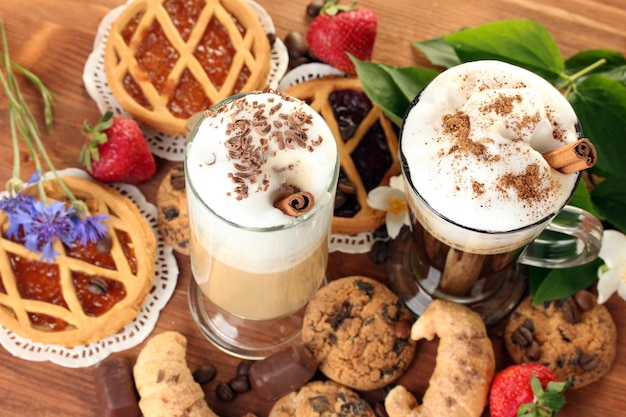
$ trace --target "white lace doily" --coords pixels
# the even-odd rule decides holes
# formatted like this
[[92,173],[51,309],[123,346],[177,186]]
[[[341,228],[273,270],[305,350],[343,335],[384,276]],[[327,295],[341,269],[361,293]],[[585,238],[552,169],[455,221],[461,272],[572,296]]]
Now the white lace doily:
[[[30,341],[0,326],[0,344],[15,357],[32,361],[49,361],[67,367],[74,368],[87,367],[95,364],[115,352],[123,351],[137,346],[151,333],[155,326],[161,311],[170,299],[176,286],[179,270],[171,247],[166,244],[158,232],[157,208],[146,200],[140,190],[132,185],[118,183],[111,186],[135,203],[152,228],[157,238],[156,270],[152,287],[138,315],[119,332],[93,343],[72,348]],[[62,175],[67,175],[87,177],[87,172],[77,169],[67,169],[58,172]]]
[[[281,80],[278,85],[278,89],[282,91],[296,84],[330,75],[345,76],[345,73],[327,64],[319,63],[311,63],[298,66],[287,73]],[[331,235],[329,251],[334,252],[338,251],[340,252],[356,254],[357,253],[366,253],[370,251],[376,239],[373,232],[366,232],[355,235],[343,235],[335,234]]]
[[[104,66],[104,53],[109,31],[113,23],[127,6],[123,5],[110,11],[102,20],[98,28],[94,42],[93,50],[86,61],[83,73],[83,82],[88,93],[95,102],[102,113],[108,110],[113,110],[116,114],[128,116],[113,95],[107,82]],[[170,161],[182,161],[184,157],[185,137],[164,134],[156,131],[140,123],[143,132],[154,155]],[[281,40],[276,37],[271,50],[271,63],[268,83],[272,88],[277,88],[278,82],[285,73],[288,66],[288,55],[287,48]],[[251,0],[247,0],[257,14],[266,33],[275,33],[273,22],[268,13],[258,4]]]

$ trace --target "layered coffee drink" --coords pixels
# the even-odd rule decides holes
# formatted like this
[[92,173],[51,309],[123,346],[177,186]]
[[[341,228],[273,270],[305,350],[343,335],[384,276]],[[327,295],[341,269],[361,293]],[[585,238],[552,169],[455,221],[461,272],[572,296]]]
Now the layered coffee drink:
[[544,157],[545,153],[578,141],[582,136],[575,112],[564,96],[544,79],[524,69],[498,61],[478,61],[457,66],[445,71],[429,84],[414,101],[405,118],[401,133],[400,150],[416,249],[414,266],[426,286],[433,292],[455,296],[469,296],[474,290],[483,293],[491,284],[483,280],[498,274],[510,265],[525,245],[534,240],[565,205],[573,194],[580,176],[579,172],[564,173],[552,167]]
[[[288,316],[302,309],[325,280],[333,202],[338,173],[338,152],[332,133],[320,115],[303,102],[275,92],[265,91],[244,94],[234,97],[206,112],[192,134],[188,146],[185,164],[191,237],[191,261],[194,278],[205,299],[219,311],[221,321],[230,316],[246,321],[266,321]],[[287,201],[293,195],[301,199],[286,208],[277,203]]]

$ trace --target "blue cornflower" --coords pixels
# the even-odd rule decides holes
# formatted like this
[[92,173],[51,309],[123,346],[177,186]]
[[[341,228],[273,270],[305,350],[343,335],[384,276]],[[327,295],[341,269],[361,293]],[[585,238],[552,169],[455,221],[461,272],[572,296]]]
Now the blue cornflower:
[[74,238],[80,240],[81,245],[85,245],[89,242],[96,242],[106,235],[108,228],[103,222],[109,217],[105,215],[81,216],[75,215],[71,217],[74,225]]
[[19,193],[11,195],[7,193],[0,201],[0,210],[4,211],[7,214],[9,223],[9,227],[6,233],[8,237],[13,238],[18,235],[20,223],[18,213],[25,212],[30,212],[30,208],[33,204],[35,200],[33,197]]
[[60,202],[53,202],[47,205],[39,200],[34,200],[32,205],[24,210],[18,210],[16,217],[18,224],[22,226],[24,233],[24,244],[27,249],[35,253],[40,251],[42,260],[48,262],[54,261],[58,253],[53,247],[54,240],[59,239],[69,246],[74,240],[74,230],[71,218],[75,213],[72,207]]

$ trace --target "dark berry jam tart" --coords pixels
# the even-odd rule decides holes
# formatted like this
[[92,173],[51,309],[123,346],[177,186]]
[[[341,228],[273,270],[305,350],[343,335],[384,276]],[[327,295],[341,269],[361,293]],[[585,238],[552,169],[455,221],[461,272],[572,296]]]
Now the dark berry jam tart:
[[327,77],[296,84],[286,89],[286,93],[306,102],[323,116],[333,132],[339,148],[341,169],[339,178],[332,225],[332,233],[351,235],[375,230],[384,223],[385,215],[384,211],[374,209],[367,204],[367,193],[375,187],[388,184],[390,177],[400,174],[400,165],[398,157],[398,145],[397,128],[383,113],[381,109],[372,103],[364,92],[361,83],[357,78]]
[[[0,213],[0,324],[17,334],[32,341],[69,347],[91,343],[117,332],[136,317],[151,287],[155,273],[156,237],[150,226],[137,207],[129,199],[110,187],[97,184],[90,180],[64,176],[63,181],[78,199],[85,201],[92,215],[102,214],[109,217],[105,222],[108,227],[107,235],[96,243],[66,245],[60,242],[55,243],[55,249],[59,254],[53,262],[42,261],[39,254],[31,252],[17,239],[7,238],[8,220],[4,212]],[[50,181],[45,184],[45,192],[49,201],[66,201],[65,194],[56,181]]]

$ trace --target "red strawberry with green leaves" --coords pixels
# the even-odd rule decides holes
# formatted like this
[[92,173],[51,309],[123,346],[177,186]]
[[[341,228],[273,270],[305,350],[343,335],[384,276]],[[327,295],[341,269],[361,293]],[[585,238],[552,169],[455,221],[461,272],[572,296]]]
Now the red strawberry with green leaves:
[[518,416],[539,417],[549,417],[556,416],[565,403],[565,399],[563,394],[570,384],[563,382],[558,382],[554,373],[544,365],[537,363],[511,365],[496,374],[491,384],[489,401],[490,413],[491,417],[514,417]]
[[377,31],[377,18],[372,10],[365,8],[356,8],[356,0],[350,5],[337,5],[338,0],[327,0],[319,14],[313,21],[309,27],[306,36],[309,47],[316,57],[332,66],[352,75],[356,74],[355,67],[348,54],[352,55],[360,60],[370,60],[371,58]]
[[112,111],[107,111],[96,125],[90,127],[87,123],[83,124],[84,132],[89,140],[82,149],[79,157],[79,161],[91,175],[96,180],[107,183],[116,182],[122,182],[130,184],[140,184],[153,177],[156,171],[156,164],[143,133],[135,121],[126,117],[114,117]]

